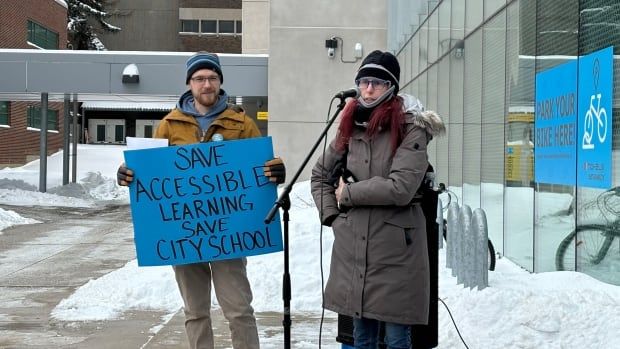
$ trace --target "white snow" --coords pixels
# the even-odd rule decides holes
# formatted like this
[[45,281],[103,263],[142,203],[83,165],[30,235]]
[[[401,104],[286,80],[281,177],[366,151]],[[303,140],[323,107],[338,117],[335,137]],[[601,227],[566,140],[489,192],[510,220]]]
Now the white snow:
[[[470,348],[620,348],[620,287],[604,283],[582,273],[564,272],[529,273],[505,258],[498,259],[496,270],[489,273],[489,287],[481,291],[467,289],[457,284],[449,269],[445,269],[445,253],[440,250],[439,295],[449,307],[461,334]],[[20,168],[0,169],[0,203],[11,205],[94,206],[114,202],[128,202],[127,189],[115,185],[115,172],[122,159],[123,146],[101,145],[79,145],[78,150],[78,182],[63,189],[56,188],[62,183],[62,152],[48,157],[48,188],[57,194],[37,192],[39,162],[30,163]],[[182,306],[171,267],[138,267],[134,259],[121,268],[80,287],[69,297],[61,301],[52,312],[52,316],[61,321],[105,320],[119,318],[126,312],[137,309],[154,309],[172,314]],[[292,203],[290,229],[290,267],[292,291],[291,315],[303,313],[318,317],[321,311],[321,272],[319,264],[320,227],[317,213],[309,193],[309,181],[296,185],[291,196]],[[283,266],[283,252],[248,258],[248,272],[254,293],[253,304],[257,312],[282,312],[281,285]],[[446,310],[440,302],[439,307],[439,348],[459,348],[463,347]],[[0,209],[0,230],[16,224],[35,223],[27,217],[21,217],[12,211]],[[328,278],[332,233],[329,228],[323,228],[322,250],[324,278]],[[340,347],[332,338],[326,338],[324,330],[323,346],[330,348]],[[554,209],[542,213],[550,215],[549,222],[554,222]],[[501,219],[501,215],[489,214],[488,219]],[[265,339],[264,347],[272,348],[270,340]],[[497,222],[489,221],[489,227],[499,226]],[[310,333],[319,329],[303,327]],[[541,222],[545,222],[545,216],[536,218]],[[327,316],[334,318],[334,313],[326,312]],[[317,346],[308,342],[308,348]]]

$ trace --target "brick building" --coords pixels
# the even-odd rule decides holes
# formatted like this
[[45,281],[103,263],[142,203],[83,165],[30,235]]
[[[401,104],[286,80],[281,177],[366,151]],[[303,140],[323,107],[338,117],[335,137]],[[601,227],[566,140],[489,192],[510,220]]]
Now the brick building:
[[[61,0],[1,0],[0,5],[0,48],[27,49],[65,49],[67,41],[67,4]],[[39,157],[40,128],[40,102],[26,101],[10,101],[0,100],[0,167],[21,165]],[[64,111],[63,103],[53,102],[48,103],[48,154],[52,154],[62,148]]]

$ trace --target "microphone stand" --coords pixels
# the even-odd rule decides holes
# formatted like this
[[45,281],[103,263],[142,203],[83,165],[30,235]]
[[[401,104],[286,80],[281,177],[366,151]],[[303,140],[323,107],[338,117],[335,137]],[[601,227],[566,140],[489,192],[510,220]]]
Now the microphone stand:
[[337,117],[344,107],[346,97],[341,94],[333,98],[340,98],[340,102],[337,107],[333,115],[300,166],[290,182],[285,186],[280,195],[265,218],[264,223],[269,225],[279,208],[283,208],[283,224],[284,228],[283,235],[284,263],[283,286],[284,317],[283,321],[284,333],[284,349],[290,349],[290,335],[291,319],[290,312],[291,286],[289,270],[289,243],[288,239],[289,233],[289,220],[290,200],[289,195],[294,185],[312,156],[320,144]]

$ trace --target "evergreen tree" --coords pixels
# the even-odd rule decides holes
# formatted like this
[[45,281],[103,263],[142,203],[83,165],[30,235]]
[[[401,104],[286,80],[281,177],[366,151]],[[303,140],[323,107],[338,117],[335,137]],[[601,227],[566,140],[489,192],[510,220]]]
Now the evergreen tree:
[[73,49],[80,50],[107,50],[96,34],[103,31],[110,32],[117,32],[122,29],[110,24],[105,20],[111,15],[105,11],[104,0],[66,0],[68,7],[68,31],[69,43]]

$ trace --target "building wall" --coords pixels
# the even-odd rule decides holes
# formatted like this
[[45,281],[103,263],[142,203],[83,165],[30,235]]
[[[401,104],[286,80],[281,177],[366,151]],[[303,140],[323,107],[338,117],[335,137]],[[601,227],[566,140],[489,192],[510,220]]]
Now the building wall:
[[59,34],[59,44],[58,49],[65,49],[67,40],[67,8],[63,6],[54,0],[2,0],[0,3],[0,47],[5,48],[34,49],[38,48],[27,43],[28,36],[27,25],[27,21],[31,20]]
[[[447,124],[447,135],[432,141],[429,147],[429,158],[437,172],[437,181],[445,183],[458,194],[458,203],[484,209],[487,217],[489,236],[498,251],[527,270],[541,272],[556,270],[561,241],[584,222],[599,223],[602,227],[617,223],[617,212],[608,217],[610,206],[596,205],[598,196],[605,195],[605,189],[586,188],[582,186],[535,183],[535,138],[531,130],[535,129],[536,78],[538,73],[606,47],[613,46],[617,57],[620,44],[620,35],[612,28],[620,23],[620,4],[612,0],[552,0],[543,2],[532,0],[493,0],[479,1],[443,0],[419,7],[419,3],[402,0],[392,0],[390,4],[389,46],[396,52],[402,67],[401,89],[420,98],[428,109],[437,110]],[[564,270],[577,270],[612,284],[620,284],[620,276],[615,272],[620,266],[617,256],[620,246],[614,245],[600,263],[591,262],[599,250],[587,251],[590,246],[601,246],[605,239],[603,232],[581,232],[569,244],[568,252],[561,258],[567,260]],[[611,169],[612,187],[620,186],[620,148],[617,110],[620,104],[616,88],[612,100],[614,113],[611,162],[603,165]],[[615,61],[614,82],[620,81],[620,72]],[[582,170],[575,161],[575,167],[562,170],[578,173]],[[519,130],[517,139],[512,133],[515,129]],[[421,15],[408,16],[414,10]],[[578,75],[592,73],[579,70]]]
[[137,51],[180,51],[184,52],[207,51],[221,53],[241,53],[241,35],[229,34],[216,35],[200,33],[189,33],[181,32],[181,19],[226,19],[241,20],[241,1],[225,0],[194,1],[186,0],[118,0],[108,1],[106,9],[113,16],[108,19],[110,23],[122,28],[121,32],[113,33],[101,32],[100,37],[108,50]]
[[[269,76],[268,81],[269,109],[269,134],[273,137],[275,154],[284,158],[291,173],[297,169],[325,126],[330,101],[336,92],[353,87],[355,74],[360,65],[362,59],[354,60],[353,49],[356,42],[363,45],[364,55],[375,49],[386,50],[386,35],[387,5],[384,1],[368,2],[362,7],[356,0],[331,1],[272,0],[270,4]],[[342,37],[334,58],[328,58],[325,40],[334,37]],[[319,155],[318,151],[309,163],[300,179],[308,179],[311,168]],[[327,138],[331,140],[336,127],[335,125]],[[354,61],[350,63],[341,61],[341,52],[344,61]]]
[[[9,127],[0,127],[0,167],[9,166],[18,166],[38,158],[40,154],[40,131],[37,129],[29,129],[27,126],[27,112],[28,106],[40,106],[40,103],[26,102],[18,102],[12,101],[9,106]],[[47,153],[50,155],[62,149],[62,145],[64,129],[63,125],[64,121],[63,115],[64,111],[63,103],[49,102],[48,109],[58,110],[58,131],[48,131],[47,140]]]
[[242,37],[240,36],[211,36],[187,34],[179,35],[181,51],[192,52],[203,51],[219,53],[241,53]]
[[107,1],[105,10],[113,16],[108,18],[108,22],[121,28],[121,31],[114,33],[103,32],[99,34],[102,41],[108,50],[137,51],[179,51],[179,0],[121,0],[117,1]]
[[[33,21],[58,34],[58,49],[64,49],[67,41],[67,8],[54,0],[2,0],[0,4],[0,48],[37,49],[39,48],[28,43],[28,20]],[[11,101],[9,105],[9,125],[1,125],[0,130],[0,167],[22,165],[39,157],[40,131],[27,129],[27,105],[37,105],[41,103]],[[58,122],[59,130],[48,132],[48,154],[52,154],[62,148],[64,113],[63,103],[57,103],[49,102],[49,109],[58,110]]]
[[270,22],[269,18],[270,10],[270,0],[243,0],[242,11],[242,21],[245,29],[243,34],[242,47],[242,53],[247,54],[269,54],[269,38]]

